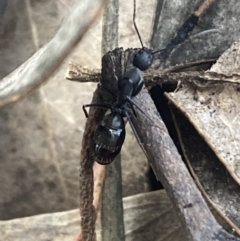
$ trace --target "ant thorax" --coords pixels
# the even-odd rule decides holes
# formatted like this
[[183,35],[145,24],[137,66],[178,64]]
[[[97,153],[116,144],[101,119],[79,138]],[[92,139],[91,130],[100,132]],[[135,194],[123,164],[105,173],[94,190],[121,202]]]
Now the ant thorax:
[[122,104],[126,102],[128,96],[130,98],[137,95],[141,90],[143,86],[143,76],[142,72],[138,69],[139,68],[133,67],[126,72],[123,78],[123,79],[118,81],[118,86],[119,92],[118,96],[117,103],[121,105]]

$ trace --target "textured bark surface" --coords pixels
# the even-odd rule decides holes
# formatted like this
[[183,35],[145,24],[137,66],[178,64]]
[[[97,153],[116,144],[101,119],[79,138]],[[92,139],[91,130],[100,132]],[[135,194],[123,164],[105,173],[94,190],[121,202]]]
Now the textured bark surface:
[[[219,1],[217,0],[206,12],[200,19],[198,24],[190,35],[190,38],[174,50],[165,64],[167,67],[171,66],[180,65],[191,62],[197,62],[201,60],[209,60],[216,59],[227,49],[231,46],[231,44],[239,38],[239,25],[237,24],[240,20],[238,10],[240,6],[240,2],[236,0],[230,2],[226,0]],[[155,49],[161,49],[165,47],[169,40],[172,38],[183,22],[182,20],[185,19],[204,2],[200,0],[187,0],[169,1],[167,0],[162,2],[161,10],[161,14],[159,14],[159,8],[156,10],[157,14],[154,23],[153,36],[152,34],[151,46]]]
[[[125,240],[124,233],[124,219],[122,198],[123,194],[122,189],[122,176],[121,157],[122,156],[118,155],[112,164],[107,167],[108,171],[103,193],[101,213],[102,237],[102,241],[114,240],[119,241]],[[119,18],[118,20],[119,12],[119,1],[114,0],[110,3],[106,9],[103,19],[104,27],[103,25],[102,44],[102,53],[103,55],[110,51],[118,46],[118,28]],[[111,82],[108,75],[103,74],[102,76],[101,83],[105,79]],[[108,68],[102,62],[102,68]],[[105,63],[108,64],[108,62]]]
[[140,106],[142,106],[143,110],[161,129],[148,122],[145,117],[139,114],[135,124],[142,143],[147,143],[144,146],[149,158],[150,165],[152,166],[156,176],[163,184],[173,204],[177,211],[183,226],[187,233],[189,240],[239,240],[239,239],[226,232],[216,221],[209,209],[200,192],[197,188],[194,182],[180,156],[173,142],[170,138],[167,132],[163,131],[164,125],[155,109],[151,99],[146,91],[143,90],[135,99]]
[[[228,82],[221,78],[217,81],[205,78],[204,84],[195,80],[198,78],[193,76],[191,81],[182,82],[176,92],[167,94],[168,98],[182,113],[183,115],[175,113],[175,108],[172,112],[175,117],[175,124],[177,127],[181,141],[184,155],[190,167],[192,172],[202,191],[215,210],[219,213],[220,218],[224,218],[226,224],[239,235],[240,233],[240,224],[239,215],[240,207],[239,202],[240,198],[239,194],[240,192],[239,163],[240,157],[239,148],[240,137],[239,128],[239,105],[240,97],[238,89],[239,87],[239,41],[237,41],[219,58],[217,62],[206,74],[212,73],[209,71],[215,71],[215,76],[228,75]],[[183,117],[184,115],[190,123]],[[202,141],[199,135],[204,139]]]
[[174,116],[180,136],[184,155],[193,176],[196,181],[198,186],[205,197],[210,202],[210,206],[213,206],[212,211],[221,225],[230,233],[237,234],[239,235],[239,230],[240,224],[239,217],[240,187],[231,176],[208,145],[207,144],[183,115],[174,107],[172,112]]

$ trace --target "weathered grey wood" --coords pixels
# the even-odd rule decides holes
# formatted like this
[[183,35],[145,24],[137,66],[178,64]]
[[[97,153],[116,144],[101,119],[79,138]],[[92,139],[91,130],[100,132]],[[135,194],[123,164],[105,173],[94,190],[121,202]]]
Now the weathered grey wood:
[[[158,240],[171,241],[186,241],[186,238],[182,229],[178,218],[172,207],[165,190],[164,190],[140,194],[124,198],[123,200],[125,216],[124,215],[126,241],[154,241]],[[79,223],[80,221],[79,210],[75,209],[70,211],[47,214],[33,216],[25,218],[17,219],[6,221],[0,221],[0,230],[1,240],[31,241],[37,239],[39,241],[54,240],[69,241],[73,241],[78,231],[79,233]],[[97,222],[96,228],[97,238],[101,236],[100,222]],[[165,227],[162,229],[159,227]]]
[[75,45],[79,42],[88,28],[99,15],[103,7],[108,1],[106,0],[100,0],[96,1],[77,1],[65,22],[51,41],[37,52],[31,58],[12,73],[1,80],[0,91],[0,107],[8,103],[16,101],[24,96],[28,93],[36,88],[49,78],[49,76],[56,70],[59,65],[70,52]]
[[224,230],[216,221],[209,209],[200,192],[197,188],[178,152],[173,142],[167,132],[163,131],[165,127],[156,110],[148,93],[144,89],[135,99],[142,108],[145,113],[155,122],[156,126],[151,123],[149,123],[147,119],[139,113],[135,124],[142,143],[146,143],[144,146],[149,158],[150,165],[152,166],[157,179],[162,182],[173,204],[177,211],[183,226],[187,232],[189,240],[198,241],[208,240],[209,241],[217,240],[221,241],[232,240],[239,240],[238,238],[231,235]]
[[[102,236],[102,241],[125,241],[124,228],[123,212],[122,199],[122,187],[121,158],[119,154],[111,165],[109,165],[108,168],[107,176],[104,187],[102,202],[101,214]],[[106,9],[104,15],[103,19],[104,25],[103,24],[102,43],[102,53],[103,55],[109,51],[116,48],[118,45],[118,20],[119,0],[112,0]]]

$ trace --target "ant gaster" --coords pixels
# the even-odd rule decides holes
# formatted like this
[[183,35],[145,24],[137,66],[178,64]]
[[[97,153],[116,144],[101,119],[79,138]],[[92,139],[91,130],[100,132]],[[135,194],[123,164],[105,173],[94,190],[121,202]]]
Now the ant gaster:
[[152,122],[152,121],[131,98],[135,96],[140,92],[143,86],[143,77],[142,72],[148,69],[153,64],[153,55],[160,51],[162,56],[167,58],[171,52],[176,46],[184,41],[188,37],[188,33],[193,30],[198,21],[198,17],[192,15],[187,19],[179,30],[176,36],[170,42],[165,49],[156,51],[154,52],[143,45],[138,29],[135,22],[136,4],[136,0],[134,0],[134,4],[133,23],[142,47],[135,52],[132,62],[133,67],[125,72],[123,78],[118,80],[118,95],[113,94],[110,90],[103,86],[101,86],[103,89],[117,98],[116,103],[112,106],[108,104],[93,104],[83,105],[83,110],[87,118],[88,116],[85,107],[97,107],[111,109],[110,113],[105,115],[102,120],[98,125],[94,133],[91,149],[91,152],[95,159],[99,164],[106,165],[111,163],[120,152],[125,139],[125,128],[124,117],[127,117],[134,133],[139,143],[141,142],[132,123],[131,116],[129,113],[130,108],[135,116],[137,116],[132,106],[134,106]]

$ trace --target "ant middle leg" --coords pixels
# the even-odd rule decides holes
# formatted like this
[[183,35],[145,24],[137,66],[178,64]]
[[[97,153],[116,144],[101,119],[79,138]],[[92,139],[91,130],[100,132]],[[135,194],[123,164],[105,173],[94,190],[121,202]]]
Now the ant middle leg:
[[131,117],[127,111],[126,110],[125,114],[127,118],[133,132],[136,138],[139,145],[147,158],[149,161],[149,157],[145,149],[143,144],[140,139],[136,130],[133,124],[132,118]]
[[[132,105],[130,106],[135,106],[146,118],[154,124],[155,124],[153,120],[147,115],[146,114],[136,102],[128,96],[126,96],[127,101]],[[134,109],[134,114],[136,118],[136,113]]]
[[[148,120],[154,125],[152,126],[154,126],[160,129],[165,132],[166,132],[168,131],[164,128],[155,123],[142,109],[134,100],[127,96],[126,97],[127,100],[133,108],[134,105]],[[134,110],[135,114],[135,118],[136,117],[136,113]]]
[[91,107],[96,107],[101,108],[112,109],[112,106],[108,104],[102,104],[98,103],[94,104],[95,103],[91,104],[87,104],[82,106],[82,108],[86,118],[88,118],[89,115],[88,114],[86,110],[86,108]]

